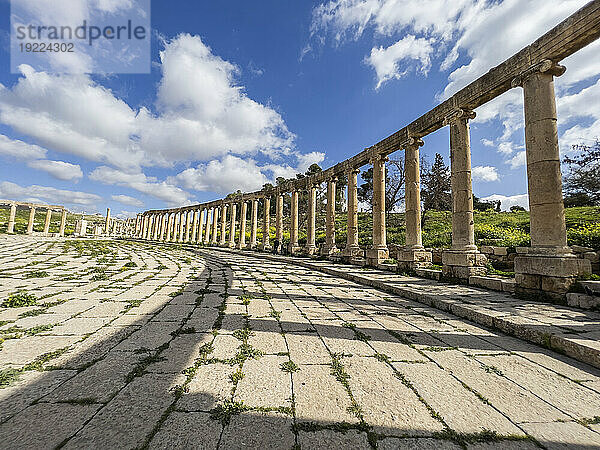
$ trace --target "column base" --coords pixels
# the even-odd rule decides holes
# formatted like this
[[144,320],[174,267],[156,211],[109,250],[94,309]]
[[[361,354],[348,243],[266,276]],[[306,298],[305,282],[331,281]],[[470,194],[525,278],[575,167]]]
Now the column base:
[[288,246],[288,252],[292,255],[298,254],[302,252],[302,248],[297,244],[290,243]]
[[235,242],[229,242],[227,246],[230,248],[235,249],[237,246]]
[[385,247],[378,248],[371,248],[366,250],[366,257],[367,265],[376,267],[384,261],[389,258],[389,250]]
[[268,252],[272,251],[272,247],[268,244],[261,244],[259,248],[261,251]]
[[358,258],[364,258],[364,251],[358,246],[348,246],[342,250],[341,255],[341,259],[343,262],[350,263]]
[[398,264],[398,268],[400,271],[404,271],[408,270],[413,271],[419,268],[424,268],[430,266],[432,263],[432,252],[428,251],[421,247],[419,248],[404,248],[399,250],[397,256]]
[[443,262],[442,275],[445,277],[458,279],[468,281],[470,276],[484,276],[487,272],[486,266],[487,260],[485,255],[476,251],[448,250],[444,250],[442,256],[442,264]]
[[320,256],[330,256],[335,253],[339,253],[339,251],[335,245],[330,246],[324,243],[321,247],[319,252]]
[[317,250],[316,246],[306,246],[303,251],[303,253],[309,256],[310,256],[314,255],[317,251]]
[[250,250],[254,250],[257,249],[257,244],[255,243],[249,243],[246,248]]
[[575,255],[562,252],[553,255],[549,252],[533,249],[518,249],[519,256],[515,258],[516,293],[543,295],[556,298],[563,297],[579,276],[586,273],[591,273],[591,264],[589,260],[577,258]]
[[247,244],[240,242],[236,245],[235,249],[242,250],[248,247]]

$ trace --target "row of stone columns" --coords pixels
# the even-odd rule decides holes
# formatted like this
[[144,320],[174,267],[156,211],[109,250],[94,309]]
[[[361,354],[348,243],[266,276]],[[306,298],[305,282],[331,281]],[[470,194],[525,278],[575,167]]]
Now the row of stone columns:
[[[567,246],[557,132],[557,122],[553,78],[563,73],[565,69],[549,61],[544,61],[515,78],[513,85],[523,87],[524,93],[527,169],[531,222],[531,248],[520,250],[521,254],[515,261],[517,287],[525,291],[539,291],[562,292],[577,275],[590,270],[588,261],[574,258]],[[451,186],[452,196],[452,247],[443,252],[443,272],[446,277],[464,279],[485,273],[485,256],[479,253],[475,243],[469,122],[476,114],[467,109],[457,108],[444,117],[444,124],[450,127]],[[412,137],[403,146],[405,153],[405,188],[406,246],[398,253],[398,264],[401,269],[414,269],[431,264],[431,254],[422,246],[419,159],[419,148],[424,144],[420,137]],[[359,167],[352,167],[346,172],[348,191],[347,240],[345,249],[340,253],[336,245],[335,220],[336,176],[327,180],[326,240],[321,249],[321,255],[331,256],[338,254],[345,260],[350,261],[362,255],[358,242],[357,179]],[[252,199],[250,242],[245,243],[247,202],[241,200],[240,239],[235,244],[237,202],[226,202],[206,210],[206,231],[203,243],[217,245],[218,215],[222,218],[219,245],[240,248],[257,248],[258,200]],[[368,265],[377,265],[388,258],[386,235],[386,154],[374,154],[370,162],[373,168],[372,244],[365,254]],[[263,238],[260,249],[271,250],[270,234],[270,204],[272,195],[276,200],[275,239],[278,246],[282,246],[283,228],[283,197],[281,192],[263,196]],[[307,240],[303,252],[310,255],[316,252],[315,230],[316,214],[316,187],[310,184],[307,188]],[[298,190],[291,190],[290,242],[288,250],[293,254],[301,251],[298,241]],[[183,222],[181,218],[181,231],[177,240],[177,225],[170,240],[170,224],[166,240],[182,242]],[[227,208],[230,208],[229,242],[225,241]],[[192,241],[196,241],[196,220],[193,221]],[[146,238],[147,225],[144,221],[141,237]],[[187,229],[184,241],[189,241],[189,212]],[[176,223],[179,216],[186,213],[172,215]],[[210,222],[212,216],[212,239]]]
[[[19,203],[15,202],[10,204],[9,221],[8,219],[7,234],[13,234],[16,220],[16,212],[18,204]],[[35,217],[37,209],[36,206],[25,205],[29,207],[30,211],[26,233],[29,235],[33,234]],[[52,213],[54,210],[50,208],[46,208],[46,213],[43,232],[45,234],[49,234],[49,231]],[[66,221],[66,216],[67,212],[65,209],[61,209],[61,219],[59,229],[59,236],[64,236]]]

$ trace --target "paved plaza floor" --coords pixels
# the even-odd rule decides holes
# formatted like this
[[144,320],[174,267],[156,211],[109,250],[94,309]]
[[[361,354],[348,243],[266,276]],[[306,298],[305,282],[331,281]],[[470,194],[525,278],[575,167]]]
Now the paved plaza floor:
[[0,303],[0,347],[0,448],[182,448],[371,449],[471,449],[600,448],[600,369],[426,305],[326,273],[291,263],[255,257],[252,253],[237,253],[119,241],[78,241],[0,236]]

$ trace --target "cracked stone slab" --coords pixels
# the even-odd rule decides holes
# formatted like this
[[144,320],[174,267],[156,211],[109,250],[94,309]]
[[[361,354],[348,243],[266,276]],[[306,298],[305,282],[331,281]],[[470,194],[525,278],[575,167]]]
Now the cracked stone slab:
[[217,449],[222,429],[219,423],[210,418],[210,414],[198,412],[191,412],[187,413],[177,412],[173,412],[168,417],[152,440],[149,445],[149,449],[181,449],[200,448],[204,450]]

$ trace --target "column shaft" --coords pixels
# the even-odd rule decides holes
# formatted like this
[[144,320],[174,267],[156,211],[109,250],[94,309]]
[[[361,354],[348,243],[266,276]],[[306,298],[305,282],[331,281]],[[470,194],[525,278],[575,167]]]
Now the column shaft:
[[352,169],[347,173],[347,197],[348,201],[347,210],[347,242],[343,254],[345,260],[350,261],[355,257],[360,255],[361,252],[359,244],[358,223],[358,209],[357,186],[357,177],[360,170]]
[[203,208],[198,211],[198,222],[199,222],[198,226],[198,230],[197,239],[194,241],[197,243],[202,243],[203,239],[204,223],[205,223],[204,219],[205,209]]
[[223,204],[221,208],[221,223],[219,241],[219,245],[223,247],[226,243],[226,221],[227,217],[228,205]]
[[257,245],[257,238],[258,216],[258,200],[254,199],[252,201],[251,234],[250,244],[250,248],[254,249]]
[[373,169],[373,195],[372,206],[373,222],[372,239],[373,243],[371,247],[367,252],[367,261],[369,265],[376,266],[384,261],[389,255],[387,247],[386,232],[386,220],[385,215],[386,207],[385,203],[386,199],[386,169],[385,164],[388,158],[382,155],[376,155],[372,161]]
[[230,222],[229,237],[229,241],[228,245],[230,248],[234,248],[235,246],[236,222],[237,203],[236,205],[236,203],[232,203],[230,206]]
[[191,241],[196,244],[197,240],[198,228],[199,211],[194,211],[192,212],[193,216],[193,220],[191,237]]
[[105,223],[105,233],[106,235],[110,235],[110,208],[107,208],[107,213]]
[[14,229],[16,214],[16,203],[12,203],[10,209],[8,224],[7,233],[11,234],[14,233]]
[[271,249],[270,244],[270,197],[264,197],[263,202],[264,200],[263,217],[263,237],[262,250],[267,251]]
[[210,232],[212,224],[211,222],[212,214],[213,209],[207,209],[206,212],[206,227],[204,240],[204,244],[207,245],[210,243]]
[[291,194],[291,206],[290,229],[290,242],[288,250],[291,255],[299,251],[298,236],[298,191],[294,190]]
[[64,237],[65,233],[66,219],[67,215],[67,211],[63,209],[61,215],[61,219],[59,231],[59,235],[60,237]]
[[316,247],[316,240],[315,236],[316,226],[316,187],[311,185],[308,189],[308,204],[307,231],[307,240],[305,249],[306,253],[310,255],[314,254]]
[[188,243],[190,240],[190,233],[191,229],[192,215],[195,215],[194,211],[187,211],[186,214],[185,234],[185,238],[184,242]]
[[211,243],[215,245],[217,244],[218,224],[218,220],[219,214],[221,211],[220,207],[215,207],[214,209],[213,222],[213,226]]
[[246,246],[246,233],[247,211],[247,202],[243,200],[241,203],[240,218],[240,228],[239,241],[237,247],[239,249],[244,249]]
[[335,236],[335,213],[336,191],[336,185],[337,179],[335,177],[327,181],[327,199],[326,222],[326,241],[321,250],[321,255],[330,255],[337,252]]
[[27,234],[30,235],[33,233],[36,209],[35,207],[31,207],[30,209],[30,213],[27,230]]
[[48,209],[46,215],[44,226],[44,234],[48,234],[49,232],[50,223],[52,214],[52,210]]
[[280,252],[282,247],[283,235],[283,204],[284,200],[283,195],[278,193],[275,198],[276,200],[276,234],[275,238],[277,242],[276,252]]

